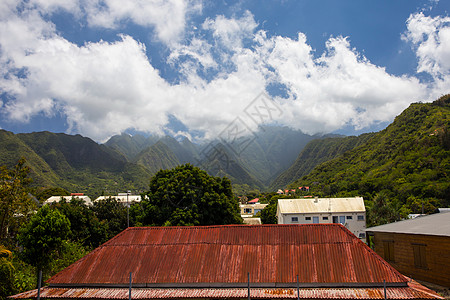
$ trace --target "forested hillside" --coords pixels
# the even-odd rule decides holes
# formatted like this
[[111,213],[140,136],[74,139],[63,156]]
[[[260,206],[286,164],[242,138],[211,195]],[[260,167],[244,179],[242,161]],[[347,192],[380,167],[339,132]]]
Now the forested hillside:
[[318,165],[324,162],[331,160],[348,151],[366,142],[376,134],[373,133],[367,133],[359,136],[339,137],[331,137],[320,139],[316,139],[308,143],[301,152],[292,166],[277,177],[271,185],[271,190],[284,189],[287,185],[300,178],[306,175]]
[[[450,96],[446,95],[432,103],[414,103],[394,120],[386,129],[376,134],[364,144],[349,151],[330,161],[321,164],[307,175],[291,184],[292,187],[308,185],[314,195],[329,196],[358,195],[365,198],[369,207],[378,207],[389,210],[385,213],[378,211],[378,215],[390,219],[390,214],[414,212],[419,213],[424,208],[425,212],[431,212],[440,206],[450,206]],[[373,223],[378,222],[373,218]]]
[[83,192],[95,197],[103,192],[116,193],[124,189],[143,190],[147,188],[151,173],[143,167],[126,161],[125,157],[110,148],[96,143],[90,139],[77,135],[70,135],[45,132],[18,134],[0,130],[0,165],[14,166],[20,158],[24,157],[31,170],[30,176],[33,180],[33,185],[37,187],[59,187],[74,192]]

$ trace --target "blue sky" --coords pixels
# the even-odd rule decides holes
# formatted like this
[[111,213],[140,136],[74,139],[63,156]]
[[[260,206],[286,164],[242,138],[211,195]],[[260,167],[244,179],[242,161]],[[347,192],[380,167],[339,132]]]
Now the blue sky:
[[388,124],[412,102],[433,100],[450,91],[450,34],[449,1],[263,1],[139,0],[133,1],[111,0],[5,0],[0,3],[0,128],[18,133],[47,130],[87,136],[99,142],[106,141],[110,136],[124,132],[166,133],[198,140],[219,137],[229,127],[243,135],[256,131],[259,125],[272,124],[287,126],[310,134],[336,132],[351,134],[379,130]]

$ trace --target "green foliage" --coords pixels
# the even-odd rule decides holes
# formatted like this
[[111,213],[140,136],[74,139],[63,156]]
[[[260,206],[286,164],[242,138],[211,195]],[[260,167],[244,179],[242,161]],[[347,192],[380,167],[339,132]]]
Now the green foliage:
[[70,237],[70,222],[67,217],[57,210],[47,205],[39,209],[37,213],[31,218],[30,222],[21,227],[18,237],[18,242],[23,248],[21,255],[24,261],[34,266],[38,269],[47,270],[50,264],[52,257],[60,252],[65,242]]
[[[127,208],[123,204],[119,202],[114,198],[110,198],[112,197],[106,199],[95,202],[92,210],[101,222],[106,225],[106,240],[108,240],[127,228]],[[130,226],[134,226],[135,223],[131,217]],[[132,215],[133,213],[129,214]]]
[[170,170],[161,170],[151,179],[150,188],[147,194],[148,199],[143,199],[142,204],[144,212],[142,223],[146,225],[159,226],[163,225],[167,226],[184,225],[210,225],[231,224],[242,223],[239,213],[238,201],[233,196],[230,181],[226,178],[222,178],[209,176],[206,172],[189,164],[185,164]]
[[28,177],[29,172],[29,168],[25,166],[25,159],[21,158],[14,168],[10,169],[5,166],[0,166],[0,241],[4,242],[7,240],[16,232],[23,222],[27,220],[29,214],[35,206],[31,198],[29,197],[27,187],[31,181]]
[[[386,205],[386,211],[374,210],[374,214],[368,215],[368,224],[379,224],[393,220],[398,219],[398,215],[392,213],[392,205],[397,210],[402,210],[402,214],[408,211],[417,212],[417,201],[408,201],[408,199],[420,199],[420,208],[422,201],[430,213],[437,207],[448,207],[450,203],[450,149],[448,145],[448,134],[450,127],[450,109],[447,96],[437,103],[427,104],[417,103],[413,104],[395,119],[395,121],[384,130],[376,134],[365,143],[349,151],[330,161],[320,164],[306,176],[295,182],[291,186],[310,186],[311,192],[318,196],[363,196],[370,208],[373,201],[380,201]],[[382,201],[378,199],[381,192],[386,193],[388,200]],[[378,203],[373,203],[373,207],[380,207]]]
[[308,143],[299,154],[295,162],[284,172],[277,177],[271,185],[271,190],[276,190],[280,188],[285,188],[290,183],[306,175],[318,165],[324,162],[329,161],[341,155],[345,152],[355,148],[365,143],[376,134],[372,133],[367,133],[359,136],[341,137],[330,137],[314,140]]
[[11,295],[14,289],[14,269],[12,261],[12,252],[7,249],[2,245],[0,245],[0,279],[1,277],[0,286],[0,300],[6,299],[7,296]]
[[278,196],[273,196],[268,205],[261,211],[261,220],[262,224],[278,224],[276,214],[277,210]]
[[108,231],[107,224],[104,222],[100,222],[93,209],[87,206],[84,201],[78,198],[72,198],[70,202],[66,202],[64,199],[56,204],[52,204],[52,206],[58,209],[63,215],[67,217],[71,225],[71,233],[69,236],[70,240],[78,242],[88,248],[93,248],[98,246],[109,238],[107,231]]

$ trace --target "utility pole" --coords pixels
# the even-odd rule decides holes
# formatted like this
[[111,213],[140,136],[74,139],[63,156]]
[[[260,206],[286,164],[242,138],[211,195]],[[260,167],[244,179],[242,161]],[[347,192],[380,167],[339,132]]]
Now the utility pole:
[[127,228],[131,227],[129,225],[129,211],[130,205],[129,200],[129,196],[131,192],[129,189],[127,192]]

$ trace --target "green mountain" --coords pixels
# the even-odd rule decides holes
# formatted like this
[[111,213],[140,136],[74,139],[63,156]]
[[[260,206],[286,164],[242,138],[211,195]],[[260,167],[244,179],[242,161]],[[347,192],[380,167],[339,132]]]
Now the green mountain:
[[348,151],[365,143],[376,134],[374,133],[367,133],[359,136],[339,137],[332,137],[316,139],[308,143],[302,150],[294,163],[284,172],[279,175],[271,184],[271,190],[284,189],[289,184],[308,174],[316,166],[324,162],[331,160]]
[[157,143],[147,148],[139,153],[133,161],[139,165],[149,170],[151,174],[155,174],[157,172],[162,169],[170,169],[175,167],[181,164],[178,158],[168,146],[162,141],[158,141]]
[[20,157],[25,157],[27,164],[31,169],[31,176],[34,181],[34,185],[38,187],[60,187],[72,192],[83,192],[93,196],[98,195],[103,191],[108,192],[114,192],[126,190],[146,190],[151,175],[146,169],[140,166],[126,161],[125,157],[110,148],[96,143],[90,139],[79,135],[72,136],[60,133],[40,132],[21,134],[15,134],[2,130],[0,134],[0,152],[2,159],[0,163],[12,167]]
[[293,183],[291,187],[307,185],[311,187],[313,193],[319,195],[335,196],[342,195],[358,195],[363,196],[368,200],[378,200],[381,194],[392,202],[396,201],[413,212],[418,212],[421,202],[429,212],[436,206],[449,206],[450,202],[450,95],[446,95],[432,103],[414,103],[401,114],[395,118],[394,122],[385,129],[375,134],[365,143],[349,151],[330,161],[323,163],[316,167],[307,175]]
[[155,144],[159,139],[158,137],[152,137],[154,136],[146,137],[138,134],[132,136],[123,132],[121,135],[117,135],[110,138],[105,144],[108,147],[116,150],[121,153],[130,161],[134,159],[141,151]]
[[[153,174],[157,170],[172,167],[178,164],[190,163],[200,167],[213,176],[227,176],[235,184],[247,186],[247,189],[252,188],[265,189],[274,178],[292,164],[300,151],[308,142],[318,137],[304,134],[286,127],[271,126],[261,128],[250,137],[250,143],[245,144],[247,137],[237,141],[237,144],[243,142],[245,146],[242,151],[233,148],[232,144],[216,140],[206,144],[194,144],[185,137],[181,142],[170,136],[145,138],[141,136],[132,136],[124,134],[112,137],[105,145],[123,154],[130,161],[135,162],[145,167]],[[208,155],[209,148],[219,145],[218,154],[223,159]],[[230,162],[224,162],[225,157]],[[163,147],[163,143],[167,148]]]

